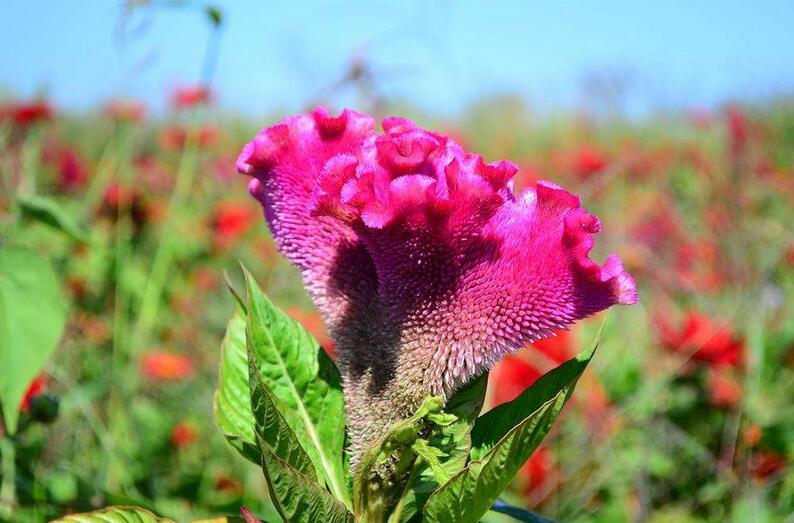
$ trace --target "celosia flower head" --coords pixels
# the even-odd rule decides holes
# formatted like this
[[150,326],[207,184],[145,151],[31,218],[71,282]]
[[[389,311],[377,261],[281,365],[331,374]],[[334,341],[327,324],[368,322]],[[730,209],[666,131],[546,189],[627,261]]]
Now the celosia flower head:
[[354,447],[373,416],[383,416],[383,424],[405,415],[427,394],[448,394],[516,348],[617,303],[630,304],[637,300],[635,285],[614,254],[601,266],[587,258],[593,243],[592,234],[601,230],[598,219],[581,208],[578,197],[547,181],[514,196],[511,182],[518,168],[509,162],[486,163],[481,156],[470,154],[446,136],[420,128],[404,118],[389,118],[382,121],[383,133],[375,132],[373,118],[348,110],[333,118],[321,107],[310,114],[291,117],[261,133],[241,151],[237,164],[238,170],[253,177],[248,189],[262,204],[279,249],[302,271],[306,286],[327,323],[338,352],[345,381],[349,421]]

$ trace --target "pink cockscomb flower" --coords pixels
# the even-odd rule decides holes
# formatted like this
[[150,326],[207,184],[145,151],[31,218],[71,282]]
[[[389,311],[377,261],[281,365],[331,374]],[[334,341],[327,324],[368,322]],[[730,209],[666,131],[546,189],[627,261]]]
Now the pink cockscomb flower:
[[291,117],[261,133],[243,149],[236,164],[239,171],[253,177],[248,190],[260,201],[279,249],[302,271],[305,284],[322,315],[336,346],[344,382],[348,421],[354,457],[390,423],[410,414],[427,394],[449,394],[511,352],[577,320],[617,304],[631,304],[637,301],[636,285],[614,254],[601,266],[587,258],[593,244],[592,234],[600,230],[599,220],[581,208],[579,198],[551,182],[540,182],[516,196],[511,187],[517,167],[508,161],[487,163],[442,134],[424,130],[402,117],[384,119],[382,134],[375,131],[373,118],[347,109],[334,118],[321,107],[312,113]]

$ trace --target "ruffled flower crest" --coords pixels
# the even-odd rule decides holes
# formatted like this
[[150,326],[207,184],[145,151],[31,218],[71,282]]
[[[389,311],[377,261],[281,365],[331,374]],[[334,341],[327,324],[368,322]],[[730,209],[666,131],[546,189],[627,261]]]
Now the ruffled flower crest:
[[510,162],[488,163],[441,134],[423,130],[404,118],[389,118],[382,121],[383,134],[375,132],[372,118],[347,110],[336,118],[319,108],[311,114],[288,118],[281,124],[262,131],[241,153],[237,170],[254,177],[248,189],[262,204],[280,250],[303,271],[304,280],[337,345],[345,383],[352,440],[377,436],[368,428],[379,401],[383,401],[382,425],[406,415],[428,394],[448,394],[508,353],[613,304],[630,304],[637,301],[635,284],[614,254],[601,266],[587,258],[601,223],[581,207],[578,197],[547,181],[514,196],[511,181],[518,169]]

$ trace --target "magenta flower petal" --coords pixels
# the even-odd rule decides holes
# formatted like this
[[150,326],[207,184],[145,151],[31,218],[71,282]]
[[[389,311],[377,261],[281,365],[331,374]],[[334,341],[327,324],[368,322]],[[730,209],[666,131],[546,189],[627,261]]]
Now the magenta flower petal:
[[[377,285],[370,259],[357,236],[349,227],[337,219],[326,216],[312,216],[311,207],[317,207],[329,215],[334,215],[334,208],[325,206],[324,191],[338,191],[332,179],[322,173],[344,168],[344,164],[358,152],[365,137],[373,133],[374,121],[368,116],[347,110],[336,117],[330,117],[325,109],[319,108],[311,114],[289,117],[282,123],[263,130],[244,147],[237,160],[237,171],[254,177],[249,184],[249,191],[262,205],[279,250],[301,270],[308,290],[327,322],[336,323],[347,308],[351,298],[360,301],[369,300]],[[351,264],[347,272],[338,268],[344,264]]]
[[582,209],[578,197],[547,181],[515,197],[511,181],[518,169],[509,162],[486,163],[445,136],[418,128],[410,121],[394,117],[383,121],[384,135],[372,131],[372,119],[347,110],[334,119],[319,109],[312,116],[293,117],[261,133],[242,152],[237,169],[255,177],[251,189],[262,204],[280,250],[303,271],[305,283],[326,320],[337,347],[345,383],[350,429],[355,451],[377,435],[377,428],[406,415],[428,394],[448,394],[511,351],[612,305],[636,303],[636,286],[615,255],[608,257],[603,267],[588,258],[594,234],[600,231],[599,219]]

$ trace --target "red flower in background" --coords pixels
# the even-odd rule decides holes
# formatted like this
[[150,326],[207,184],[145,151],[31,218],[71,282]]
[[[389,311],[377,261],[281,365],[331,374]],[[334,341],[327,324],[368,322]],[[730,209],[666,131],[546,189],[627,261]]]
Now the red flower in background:
[[552,454],[549,448],[545,446],[541,446],[535,451],[520,470],[518,476],[523,482],[523,491],[524,495],[528,495],[541,489],[549,481],[559,474]]
[[742,398],[743,389],[737,379],[726,369],[716,369],[709,372],[708,383],[709,393],[711,404],[716,407],[730,409],[738,406]]
[[750,465],[750,471],[753,477],[759,481],[763,481],[774,475],[786,467],[787,463],[786,456],[773,450],[766,450],[756,454],[751,458]]
[[683,242],[676,251],[674,265],[674,272],[677,276],[681,286],[687,289],[703,291],[717,291],[722,287],[724,280],[723,276],[719,270],[719,264],[721,252],[715,241],[702,239],[697,241]]
[[749,127],[747,118],[744,112],[738,106],[732,106],[727,109],[726,118],[726,122],[729,134],[729,141],[730,153],[733,160],[736,160],[744,155],[749,139]]
[[763,437],[763,430],[761,426],[757,424],[751,424],[745,428],[742,432],[742,439],[745,445],[750,448],[754,447],[760,443]]
[[537,368],[522,358],[520,352],[506,356],[492,369],[489,375],[489,386],[492,391],[490,404],[494,407],[513,400],[536,381],[542,374]]
[[564,330],[558,330],[550,337],[533,342],[531,347],[544,355],[553,362],[557,364],[561,364],[570,359],[574,356],[574,341],[572,331]]
[[233,496],[238,496],[242,494],[243,490],[243,486],[233,477],[225,473],[219,473],[215,479],[215,489],[219,492]]
[[144,119],[146,112],[146,108],[143,103],[135,100],[126,100],[119,99],[112,100],[105,105],[103,111],[106,116],[111,119],[117,121],[139,122]]
[[209,86],[203,85],[196,85],[194,86],[179,86],[173,89],[171,99],[173,106],[181,109],[195,107],[200,105],[209,104],[212,100],[213,94]]
[[689,356],[693,360],[715,367],[721,366],[738,367],[742,365],[745,349],[743,340],[735,335],[726,325],[719,323],[700,312],[690,311],[686,316],[684,323],[679,329],[672,328],[664,317],[657,317],[656,322],[659,332],[660,341],[663,347],[672,352]]
[[161,351],[153,351],[143,355],[141,359],[141,371],[144,376],[151,379],[159,381],[181,381],[193,375],[195,369],[193,361],[188,355],[177,353]]
[[27,127],[33,124],[52,119],[54,112],[50,105],[45,101],[35,101],[31,102],[8,103],[0,107],[0,121],[9,121],[18,127]]
[[[159,141],[163,149],[171,151],[179,151],[184,148],[185,144],[187,143],[189,130],[184,127],[172,126],[164,128],[160,133]],[[199,147],[208,147],[216,143],[220,136],[220,132],[217,127],[210,125],[205,125],[196,130],[195,140]]]
[[607,165],[607,160],[605,154],[598,148],[592,145],[584,145],[575,152],[571,160],[570,170],[576,175],[580,177],[586,177],[597,174],[604,170]]
[[216,205],[212,220],[213,240],[216,248],[221,249],[227,248],[248,231],[258,218],[259,213],[240,203],[236,202],[221,202]]
[[25,413],[29,412],[32,399],[47,391],[49,384],[49,377],[45,374],[40,374],[30,383],[20,403],[20,411]]
[[191,423],[183,421],[175,424],[171,432],[170,439],[171,443],[175,448],[180,449],[186,448],[196,440],[197,436],[195,429]]
[[491,392],[490,405],[494,407],[512,400],[530,386],[545,372],[569,360],[573,355],[573,337],[570,331],[558,330],[554,335],[542,340],[537,341],[513,354],[507,356],[492,369],[489,376],[489,385]]
[[88,168],[85,162],[78,152],[72,149],[64,149],[59,153],[58,158],[59,185],[65,190],[72,190],[84,187],[88,179]]

